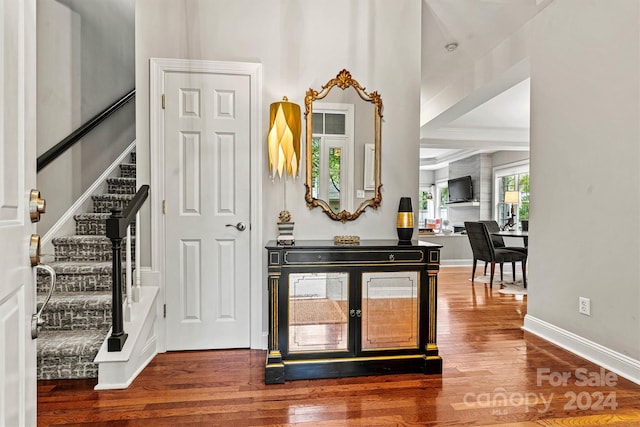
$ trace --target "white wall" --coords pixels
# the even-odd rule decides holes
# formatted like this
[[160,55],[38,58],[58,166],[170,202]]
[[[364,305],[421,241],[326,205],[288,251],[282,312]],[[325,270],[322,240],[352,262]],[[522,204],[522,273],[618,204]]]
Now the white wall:
[[436,182],[444,180],[447,180],[449,177],[449,170],[448,166],[441,168],[434,171],[434,181]]
[[[65,137],[81,123],[80,87],[81,81],[79,44],[75,42],[80,37],[80,16],[56,0],[39,0],[37,4],[37,120],[37,156],[41,155]],[[80,176],[81,150],[79,146],[75,146],[39,173],[37,179],[37,184],[42,196],[47,200],[46,212],[38,226],[38,232],[42,235],[55,223],[82,192]]]
[[[384,103],[382,129],[382,206],[377,210],[368,209],[357,221],[344,224],[332,220],[318,209],[310,211],[304,201],[305,166],[302,161],[300,177],[294,183],[287,183],[287,208],[293,213],[295,239],[331,239],[338,234],[359,235],[362,239],[379,238],[397,239],[396,216],[400,196],[412,196],[416,207],[419,175],[420,19],[421,1],[354,0],[347,2],[339,0],[312,2],[301,0],[136,0],[136,58],[138,183],[149,183],[150,177],[149,100],[149,58],[178,58],[262,63],[262,131],[259,140],[266,142],[269,119],[269,105],[285,97],[302,106],[307,88],[318,89],[345,67],[369,91],[378,90]],[[251,227],[262,227],[263,244],[277,236],[276,222],[283,205],[283,187],[281,182],[272,182],[268,174],[266,151],[263,161],[262,221]],[[153,242],[148,219],[140,234],[143,254],[148,255]],[[252,262],[261,264],[262,280],[266,283],[266,256]],[[268,309],[263,311],[262,330],[266,331]],[[143,215],[150,218],[149,206],[144,206]],[[266,285],[262,298],[266,308]],[[143,257],[142,264],[148,266],[151,262]]]
[[529,151],[499,151],[492,154],[492,166],[494,167],[506,165],[512,163],[529,160]]
[[[37,101],[37,149],[39,156],[134,87],[135,80],[134,63],[134,0],[39,0],[37,10]],[[47,213],[38,225],[38,232],[43,235],[78,197],[135,138],[135,105],[131,103],[110,117],[108,122],[97,127],[64,155],[57,159],[38,174],[38,187],[47,202]]]
[[[640,198],[640,128],[637,123],[640,113],[640,3],[636,0],[616,0],[614,8],[609,0],[562,0],[553,2],[535,19],[531,56],[531,209],[529,266],[530,272],[530,292],[528,300],[528,315],[633,359],[639,372],[640,360]],[[591,317],[578,314],[578,296],[591,298]]]
[[427,187],[431,185],[435,184],[435,174],[433,170],[420,170],[419,175],[419,179],[420,187]]
[[[423,122],[472,104],[503,83],[528,77],[522,73],[527,71],[531,78],[531,115],[530,162],[531,192],[528,313],[524,327],[640,383],[640,300],[639,273],[640,238],[639,163],[640,63],[639,0],[608,1],[602,0],[555,0],[521,29],[461,73],[465,79],[452,78],[434,98],[425,101],[422,108]],[[578,314],[578,296],[591,298],[592,312],[590,317]],[[436,179],[444,174],[436,171]]]
[[[283,95],[302,106],[306,90],[311,87],[318,89],[345,67],[369,91],[378,90],[384,103],[382,131],[382,206],[377,211],[369,209],[357,221],[344,224],[331,220],[318,209],[310,211],[304,203],[304,162],[301,163],[301,174],[296,183],[287,183],[287,208],[292,212],[296,239],[331,239],[338,234],[358,235],[362,238],[397,238],[395,226],[399,197],[406,196],[417,198],[418,189],[419,141],[420,31],[421,0],[385,1],[356,0],[347,2],[338,0],[311,2],[300,0],[240,0],[236,1],[174,0],[138,0],[136,6],[136,85],[138,92],[137,119],[137,146],[139,162],[139,180],[148,182],[150,174],[149,153],[149,59],[153,57],[255,62],[263,63],[262,140],[266,142],[270,103],[281,100]],[[268,161],[265,151],[263,181],[263,202],[264,216],[262,225],[265,242],[276,237],[276,224],[278,213],[283,207],[283,188],[280,182],[272,182],[268,175]]]

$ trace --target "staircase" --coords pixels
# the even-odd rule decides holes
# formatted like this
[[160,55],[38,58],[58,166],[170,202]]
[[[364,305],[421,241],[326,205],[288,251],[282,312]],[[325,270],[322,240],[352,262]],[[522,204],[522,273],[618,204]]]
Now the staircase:
[[[107,193],[92,196],[93,212],[75,215],[76,235],[53,238],[55,261],[48,263],[56,271],[57,283],[52,297],[42,314],[43,325],[37,341],[38,353],[37,357],[38,379],[74,379],[98,377],[98,367],[94,360],[111,326],[112,285],[112,243],[105,235],[105,221],[111,215],[110,208],[117,207],[124,209],[136,192],[135,164],[135,151],[130,156],[131,163],[120,164],[120,177],[108,178],[106,183]],[[50,285],[50,276],[38,270],[37,284],[38,300],[38,310],[45,299]],[[131,226],[131,236],[135,236],[135,228]]]

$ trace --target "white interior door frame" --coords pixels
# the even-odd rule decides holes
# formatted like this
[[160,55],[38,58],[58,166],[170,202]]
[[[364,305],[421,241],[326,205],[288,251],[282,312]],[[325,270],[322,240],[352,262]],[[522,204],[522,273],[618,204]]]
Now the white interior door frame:
[[151,248],[151,269],[160,273],[159,282],[160,290],[157,311],[157,324],[158,352],[166,352],[166,325],[162,305],[165,300],[165,275],[166,263],[164,257],[165,252],[164,217],[162,210],[162,202],[164,198],[164,116],[162,106],[162,95],[165,91],[164,84],[165,73],[176,72],[190,72],[223,73],[248,76],[250,80],[250,112],[251,116],[250,131],[250,148],[251,181],[250,212],[251,225],[248,231],[250,235],[250,245],[251,341],[251,349],[267,349],[267,339],[262,330],[263,307],[262,292],[262,210],[260,198],[262,194],[263,146],[261,142],[262,64],[203,60],[150,58],[150,182],[152,190],[150,194],[152,243]]

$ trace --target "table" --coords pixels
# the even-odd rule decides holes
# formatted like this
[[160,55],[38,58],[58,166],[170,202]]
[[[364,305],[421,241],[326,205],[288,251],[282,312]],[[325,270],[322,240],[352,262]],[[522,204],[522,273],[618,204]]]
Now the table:
[[519,231],[515,230],[513,231],[503,230],[505,231],[501,231],[493,232],[490,234],[503,237],[507,237],[522,238],[524,242],[524,246],[528,248],[528,231]]
[[268,242],[269,339],[265,375],[265,384],[283,383],[287,380],[409,373],[442,374],[442,362],[436,342],[436,329],[437,277],[442,245],[415,241],[410,244],[399,245],[397,240],[362,240],[356,245],[337,245],[332,241],[298,241],[292,246],[282,246],[273,241]]

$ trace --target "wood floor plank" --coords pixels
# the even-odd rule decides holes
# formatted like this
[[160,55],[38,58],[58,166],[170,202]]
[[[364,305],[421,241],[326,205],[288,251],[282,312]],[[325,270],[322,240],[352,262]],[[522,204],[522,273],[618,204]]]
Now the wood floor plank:
[[[499,294],[499,287],[469,282],[470,267],[445,267],[439,276],[438,315],[438,346],[444,361],[443,375],[412,374],[294,381],[268,386],[264,384],[265,352],[256,350],[195,351],[163,353],[157,356],[127,390],[93,391],[94,381],[80,380],[38,381],[38,426],[291,426],[295,425],[334,426],[471,426],[491,425],[505,427],[574,426],[640,426],[640,387],[618,376],[615,386],[577,386],[574,374],[578,368],[592,373],[601,372],[599,367],[521,329],[526,311],[526,297]],[[571,373],[573,377],[566,385],[553,385],[546,380],[540,381],[539,368],[555,373]]]

